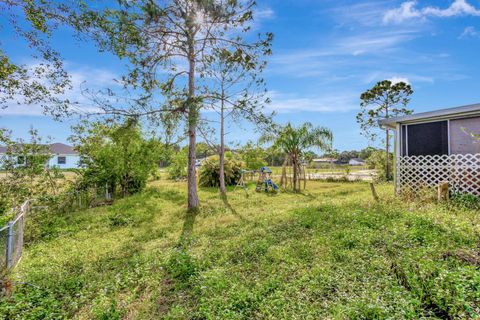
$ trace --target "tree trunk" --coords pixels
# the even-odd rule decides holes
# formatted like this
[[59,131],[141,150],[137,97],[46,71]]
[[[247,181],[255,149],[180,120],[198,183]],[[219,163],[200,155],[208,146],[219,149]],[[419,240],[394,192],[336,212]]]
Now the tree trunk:
[[287,187],[288,181],[287,179],[286,168],[288,165],[288,154],[285,158],[284,162],[282,166],[282,172],[281,176],[280,185],[283,186]]
[[298,170],[297,157],[295,153],[292,158],[293,176],[293,190],[296,191],[297,191],[298,174]]
[[190,43],[189,54],[189,63],[188,86],[188,132],[189,138],[188,161],[187,182],[188,180],[188,210],[194,210],[198,208],[199,204],[196,179],[196,133],[198,118],[198,110],[195,99],[195,60],[193,43]]
[[386,179],[389,180],[390,180],[390,171],[391,173],[390,167],[389,148],[390,150],[389,135],[389,129],[386,129],[386,173],[385,171]]
[[224,92],[222,87],[221,113],[220,135],[220,142],[219,163],[219,175],[220,191],[221,195],[226,195],[225,178],[225,172],[224,168],[225,158],[224,160],[225,155],[224,134],[225,136],[224,123]]

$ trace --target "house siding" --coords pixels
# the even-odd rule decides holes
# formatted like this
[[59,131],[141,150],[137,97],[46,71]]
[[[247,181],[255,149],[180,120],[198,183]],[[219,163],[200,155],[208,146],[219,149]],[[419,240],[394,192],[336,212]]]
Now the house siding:
[[[60,169],[70,169],[79,168],[79,163],[80,159],[79,155],[65,155],[60,154],[56,155],[53,155],[48,162],[48,167],[56,167]],[[66,159],[65,164],[59,164],[58,162],[58,158],[61,157],[65,157]]]

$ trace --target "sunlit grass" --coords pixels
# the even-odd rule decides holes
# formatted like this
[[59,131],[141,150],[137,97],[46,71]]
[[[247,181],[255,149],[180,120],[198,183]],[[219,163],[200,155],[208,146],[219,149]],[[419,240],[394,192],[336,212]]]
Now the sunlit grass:
[[381,202],[373,202],[368,183],[346,183],[308,182],[306,192],[299,194],[283,192],[277,195],[254,192],[254,184],[249,185],[248,197],[242,189],[230,190],[227,199],[221,199],[215,189],[201,189],[202,207],[198,214],[186,213],[186,183],[161,180],[152,183],[149,189],[142,194],[118,201],[112,207],[102,207],[50,219],[34,231],[38,238],[26,250],[22,261],[13,276],[19,282],[13,296],[0,302],[0,314],[9,319],[268,319],[309,319],[439,318],[456,317],[473,318],[480,313],[480,277],[474,257],[478,252],[480,214],[474,211],[430,203],[408,203],[394,198],[391,185],[377,186]]

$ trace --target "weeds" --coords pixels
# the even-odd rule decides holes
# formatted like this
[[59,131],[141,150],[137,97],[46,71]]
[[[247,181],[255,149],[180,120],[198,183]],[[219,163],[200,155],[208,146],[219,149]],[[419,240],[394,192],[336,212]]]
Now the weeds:
[[274,197],[254,192],[247,199],[242,190],[230,191],[226,202],[215,192],[201,191],[203,205],[199,212],[186,213],[184,184],[160,180],[151,188],[141,194],[120,200],[113,205],[55,217],[31,242],[14,276],[21,283],[29,283],[35,286],[17,285],[11,296],[0,300],[0,319],[266,319],[314,318],[319,319],[367,319],[474,318],[480,315],[480,278],[478,274],[478,228],[480,217],[477,211],[465,205],[412,202],[395,199],[391,185],[376,186],[382,202],[372,203],[369,185],[364,183],[309,182],[309,195],[282,193]]

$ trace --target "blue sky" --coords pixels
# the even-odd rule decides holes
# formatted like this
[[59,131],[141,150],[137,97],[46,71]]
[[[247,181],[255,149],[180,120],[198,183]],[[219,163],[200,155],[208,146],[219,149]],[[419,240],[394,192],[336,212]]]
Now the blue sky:
[[[382,79],[409,81],[415,91],[410,106],[417,112],[480,102],[479,74],[480,70],[480,0],[392,1],[292,0],[259,1],[255,31],[272,31],[275,36],[273,50],[265,75],[272,100],[269,108],[277,112],[276,121],[300,123],[309,121],[316,125],[329,127],[334,132],[334,147],[341,150],[359,149],[368,145],[368,141],[361,136],[354,117],[359,108],[359,95]],[[112,86],[112,80],[121,74],[123,64],[110,54],[100,54],[92,45],[74,40],[68,31],[61,31],[54,36],[53,45],[61,52],[76,87],[69,95],[87,103],[80,95],[79,84],[98,88]],[[13,106],[0,112],[0,126],[12,129],[16,137],[25,137],[29,127],[34,126],[43,136],[51,136],[53,141],[65,142],[70,134],[70,126],[76,122],[74,118],[56,122],[45,116],[40,115],[38,108],[30,106]],[[31,63],[31,55],[13,40],[3,44],[15,61]],[[227,141],[241,143],[256,137],[246,124],[240,128],[233,125]],[[0,30],[0,38],[8,38],[7,30]]]

